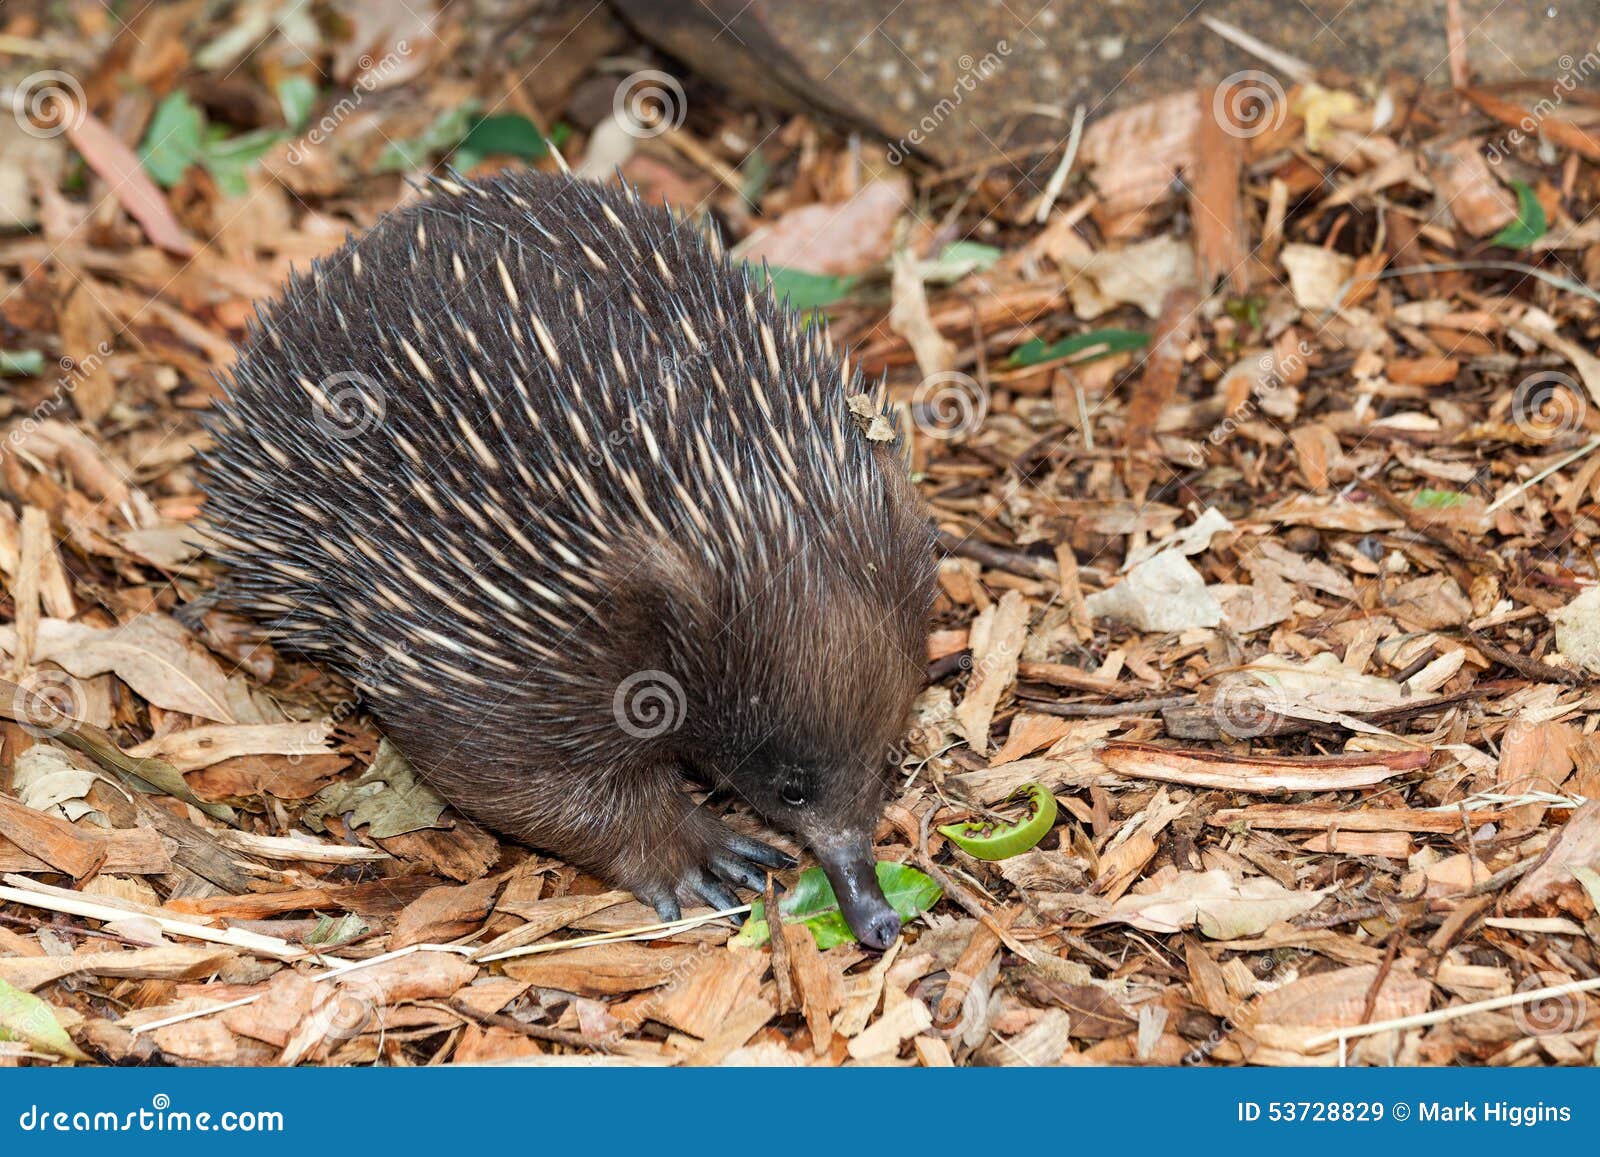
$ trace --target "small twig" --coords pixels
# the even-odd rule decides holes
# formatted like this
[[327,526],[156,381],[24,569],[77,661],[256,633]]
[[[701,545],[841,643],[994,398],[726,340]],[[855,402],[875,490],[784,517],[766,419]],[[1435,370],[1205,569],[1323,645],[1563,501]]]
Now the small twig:
[[1496,872],[1480,883],[1473,886],[1461,895],[1463,899],[1487,895],[1497,892],[1507,884],[1516,880],[1527,873],[1543,856],[1535,856]]
[[706,914],[585,936],[550,943],[531,945],[476,958],[476,963],[487,963],[501,960],[642,937],[646,934],[687,929],[728,917],[750,912],[752,905],[747,904]]
[[1386,903],[1372,902],[1322,916],[1297,919],[1293,923],[1296,928],[1307,930],[1321,930],[1353,922],[1361,921],[1390,914]]
[[1276,68],[1290,78],[1302,84],[1314,81],[1316,76],[1314,68],[1306,61],[1287,52],[1274,47],[1227,21],[1208,15],[1202,15],[1200,19],[1203,24],[1220,37]]
[[1422,513],[1375,480],[1368,480],[1363,487],[1404,521],[1409,529],[1427,538],[1462,558],[1499,571],[1504,569],[1504,564],[1498,557],[1450,529],[1433,523]]
[[1197,701],[1194,695],[1177,696],[1128,701],[1110,704],[1068,704],[1027,700],[1029,709],[1038,712],[1064,718],[1091,718],[1150,713],[1193,704]]
[[1367,991],[1359,1021],[1365,1022],[1373,1015],[1383,986],[1391,973],[1403,939],[1403,925],[1393,929],[1385,955]]
[[1600,447],[1600,437],[1596,437],[1571,454],[1561,459],[1510,490],[1485,508],[1485,514],[1493,513],[1548,477],[1569,465],[1585,457]]
[[776,989],[777,1007],[780,1012],[793,1011],[797,1006],[794,990],[794,983],[782,916],[779,906],[774,876],[768,871],[766,881],[764,900],[764,913],[768,926],[772,961],[771,968]]
[[79,894],[25,880],[26,887],[0,886],[0,900],[106,922],[112,922],[138,916],[155,921],[163,932],[191,939],[221,944],[253,954],[287,962],[311,958],[347,963],[341,959],[310,951],[289,941],[236,928],[216,928],[175,918],[144,906],[121,907],[95,901]]
[[149,947],[149,943],[105,931],[81,927],[70,924],[58,924],[32,918],[0,913],[0,923],[13,924],[35,930],[48,930],[53,933],[78,936],[95,939],[103,939],[127,946],[139,948]]
[[1295,927],[1303,929],[1323,929],[1378,916],[1390,916],[1398,906],[1421,900],[1427,892],[1425,881],[1414,894],[1388,896],[1379,901],[1360,905],[1319,917],[1313,916],[1298,918],[1292,921]]
[[1600,979],[1592,979],[1521,992],[1405,1017],[1337,1029],[1309,1038],[1303,1042],[1302,1049],[1307,1053],[1338,1042],[1341,1052],[1341,1062],[1345,1043],[1350,1039],[1417,1027],[1425,1027],[1469,1016],[1478,1012],[1493,1011],[1600,989]]
[[1467,628],[1463,632],[1474,646],[1488,658],[1517,672],[1527,678],[1540,682],[1553,682],[1571,686],[1581,686],[1588,682],[1585,677],[1576,672],[1553,666],[1506,650],[1489,641],[1477,632]]
[[481,1024],[504,1029],[538,1040],[578,1049],[589,1049],[606,1053],[614,1051],[603,1038],[591,1038],[581,1034],[546,1026],[526,1023],[509,1016],[497,1013],[484,1013],[473,1009],[460,999],[455,999],[441,1006],[456,1014]]
[[1491,270],[1516,272],[1533,277],[1561,290],[1578,294],[1600,303],[1600,291],[1573,280],[1556,276],[1536,267],[1522,263],[1503,261],[1458,261],[1454,262],[1431,262],[1418,265],[1386,269],[1381,271],[1353,275],[1341,289],[1337,299],[1342,301],[1355,284],[1370,280],[1383,280],[1411,275],[1447,272],[1468,272]]
[[1086,117],[1086,106],[1080,103],[1076,108],[1063,155],[1048,181],[1034,213],[1034,221],[1040,225],[1047,221],[1050,211],[1059,196],[1079,150]]
[[[373,957],[363,961],[350,962],[309,978],[314,984],[420,952],[446,952],[470,957],[471,949],[458,945],[418,944]],[[264,993],[256,994],[204,1009],[194,1010],[133,1027],[130,1031],[133,1035],[150,1032],[160,1028],[255,1003]]]
[[950,555],[972,559],[987,567],[1051,583],[1059,581],[1059,571],[1054,560],[1010,550],[990,544],[974,537],[961,538],[941,529],[938,533],[938,544]]

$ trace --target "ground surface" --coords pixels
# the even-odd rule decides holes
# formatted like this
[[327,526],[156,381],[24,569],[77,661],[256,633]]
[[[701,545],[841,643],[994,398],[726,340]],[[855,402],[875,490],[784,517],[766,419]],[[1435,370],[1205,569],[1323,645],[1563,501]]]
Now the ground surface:
[[[1275,73],[1124,110],[1034,161],[932,169],[801,115],[764,113],[689,81],[612,26],[541,40],[541,25],[471,7],[423,28],[350,7],[347,21],[261,21],[258,9],[159,5],[127,25],[93,5],[68,26],[9,13],[0,33],[5,84],[37,97],[0,126],[0,351],[0,576],[0,691],[0,1063],[423,1064],[593,1054],[636,1063],[1145,1064],[1594,1064],[1600,1030],[1600,760],[1595,532],[1600,514],[1599,111],[1556,76],[1516,89],[1473,89],[1467,53],[1437,52],[1458,90],[1422,92],[1401,78],[1356,94]],[[418,786],[336,679],[252,641],[248,625],[211,610],[191,633],[173,615],[216,579],[184,534],[198,507],[199,419],[257,297],[411,192],[402,179],[444,159],[475,174],[542,158],[537,123],[584,173],[622,170],[652,196],[718,218],[729,241],[783,269],[904,410],[910,456],[944,543],[928,673],[877,854],[929,876],[944,893],[881,958],[846,943],[824,948],[795,919],[764,946],[733,945],[725,922],[643,934],[650,911],[561,863],[494,839]],[[1055,794],[1057,822],[1035,847],[994,863],[971,858],[935,830],[952,822],[1024,816],[1015,789],[1032,782]]]

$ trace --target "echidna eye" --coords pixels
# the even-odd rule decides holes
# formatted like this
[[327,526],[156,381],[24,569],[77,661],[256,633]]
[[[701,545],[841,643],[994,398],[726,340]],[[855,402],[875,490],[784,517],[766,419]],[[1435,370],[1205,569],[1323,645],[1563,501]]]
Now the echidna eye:
[[782,788],[780,794],[783,801],[790,806],[802,806],[805,802],[805,796],[803,791],[798,785],[790,784]]

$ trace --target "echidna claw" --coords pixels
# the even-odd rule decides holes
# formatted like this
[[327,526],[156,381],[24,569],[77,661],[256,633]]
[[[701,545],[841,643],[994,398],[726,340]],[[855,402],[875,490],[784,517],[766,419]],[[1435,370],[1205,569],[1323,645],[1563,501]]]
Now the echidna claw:
[[[772,868],[785,869],[794,867],[797,863],[795,858],[777,848],[762,841],[730,831],[725,842],[726,850],[731,854]],[[759,890],[764,887],[764,881],[760,884],[748,885]]]
[[678,899],[670,889],[655,888],[647,890],[635,890],[636,899],[653,907],[657,914],[659,921],[663,923],[671,923],[681,919],[681,907]]
[[715,876],[731,886],[761,892],[765,890],[766,872],[745,860],[734,855],[713,857],[709,862],[708,867]]
[[[690,888],[715,910],[724,910],[739,907],[738,898],[720,882],[704,870],[700,870],[697,878],[690,883]],[[743,923],[743,915],[733,916],[736,923]]]
[[660,920],[667,923],[681,919],[682,905],[704,903],[718,910],[739,907],[740,901],[731,889],[742,889],[761,894],[765,890],[769,872],[794,867],[797,863],[792,856],[760,840],[733,832],[716,821],[714,828],[708,825],[699,832],[699,845],[703,861],[686,869],[677,880],[634,885],[636,899],[654,907]]

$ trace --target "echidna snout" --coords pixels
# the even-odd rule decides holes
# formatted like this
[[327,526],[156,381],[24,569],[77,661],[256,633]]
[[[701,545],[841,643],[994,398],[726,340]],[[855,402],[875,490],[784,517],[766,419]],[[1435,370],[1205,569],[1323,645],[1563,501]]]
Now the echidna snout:
[[[252,327],[211,424],[214,446],[205,456],[206,528],[229,573],[220,592],[293,649],[320,659],[351,681],[399,748],[456,806],[491,827],[591,869],[674,917],[684,901],[731,907],[734,887],[757,887],[787,856],[730,828],[686,790],[694,783],[731,790],[816,849],[862,942],[888,944],[898,927],[875,884],[870,840],[883,803],[885,751],[899,738],[920,678],[933,582],[930,530],[895,444],[851,410],[868,388],[817,326],[804,324],[700,229],[619,189],[527,172],[480,184],[449,179],[295,278]],[[659,684],[654,713],[629,714],[636,691]]]

